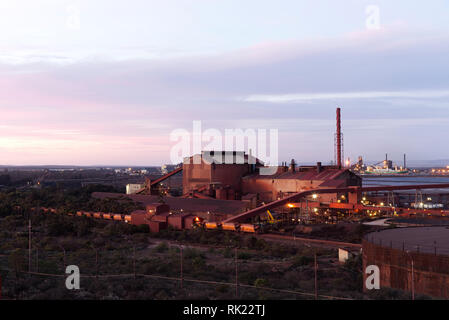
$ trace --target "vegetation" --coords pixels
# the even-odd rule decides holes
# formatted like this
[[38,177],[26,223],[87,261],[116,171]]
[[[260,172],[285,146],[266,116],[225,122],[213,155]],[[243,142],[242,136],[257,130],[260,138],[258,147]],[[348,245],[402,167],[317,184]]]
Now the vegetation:
[[[95,200],[90,197],[93,191],[113,191],[109,187],[89,186],[81,189],[64,190],[53,188],[18,191],[10,190],[0,193],[0,274],[2,278],[2,297],[9,299],[235,299],[236,258],[239,283],[239,299],[313,299],[314,283],[314,252],[318,257],[318,290],[320,295],[355,298],[367,297],[361,290],[361,258],[350,259],[345,265],[338,264],[336,249],[311,248],[287,243],[265,241],[258,237],[229,232],[207,231],[200,228],[180,231],[166,230],[157,234],[149,234],[147,226],[137,227],[120,222],[96,220],[83,217],[34,212],[31,208],[40,206],[55,207],[61,212],[72,212],[82,209],[127,212],[139,206],[127,201]],[[65,288],[65,267],[71,264],[77,265],[81,272],[81,291],[70,291]],[[28,259],[28,218],[32,224],[31,260]],[[181,272],[181,249],[183,245],[182,258],[184,284],[182,288],[179,280]],[[39,274],[27,274],[28,268]]]

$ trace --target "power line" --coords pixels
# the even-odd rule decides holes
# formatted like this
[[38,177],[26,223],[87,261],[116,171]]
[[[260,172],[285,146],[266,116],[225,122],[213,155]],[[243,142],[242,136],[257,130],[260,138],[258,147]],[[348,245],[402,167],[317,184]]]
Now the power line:
[[[291,290],[282,289],[267,287],[263,287],[252,285],[237,283],[203,280],[184,278],[173,277],[156,275],[144,274],[136,274],[133,273],[129,274],[120,274],[98,275],[80,275],[81,278],[118,278],[135,277],[133,276],[148,278],[152,278],[164,280],[181,281],[206,284],[217,285],[237,286],[254,289],[261,290],[274,291],[282,293],[286,293],[311,297],[315,297],[315,293],[311,293]],[[55,274],[38,272],[34,272],[18,271],[21,273],[40,276],[64,278],[67,275]],[[351,298],[333,296],[327,295],[318,295],[318,297],[327,299],[336,300],[355,300]]]

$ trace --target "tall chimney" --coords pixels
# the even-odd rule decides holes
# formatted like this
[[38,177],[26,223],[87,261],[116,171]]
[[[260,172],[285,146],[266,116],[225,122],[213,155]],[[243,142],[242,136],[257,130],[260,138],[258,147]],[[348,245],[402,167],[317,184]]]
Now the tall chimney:
[[407,168],[406,163],[406,154],[404,154],[404,167],[402,168],[406,169]]
[[337,143],[337,165],[340,169],[342,166],[342,150],[341,127],[341,109],[339,108],[337,108],[337,131],[336,135]]
[[296,170],[296,163],[294,159],[292,159],[290,165],[290,170],[291,172],[295,172]]
[[322,163],[321,162],[317,162],[317,172],[318,174],[322,172]]

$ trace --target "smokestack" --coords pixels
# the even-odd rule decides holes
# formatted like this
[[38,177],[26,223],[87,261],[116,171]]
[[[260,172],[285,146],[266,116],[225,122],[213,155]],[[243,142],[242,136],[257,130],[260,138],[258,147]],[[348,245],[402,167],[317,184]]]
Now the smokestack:
[[317,172],[318,174],[322,172],[322,163],[321,162],[317,162]]
[[291,172],[295,172],[296,164],[294,159],[292,159],[290,165],[290,170]]
[[404,169],[406,169],[407,168],[406,163],[406,154],[404,154]]
[[339,108],[337,108],[337,131],[336,135],[337,143],[337,165],[340,169],[342,166],[342,150],[341,127],[341,109]]

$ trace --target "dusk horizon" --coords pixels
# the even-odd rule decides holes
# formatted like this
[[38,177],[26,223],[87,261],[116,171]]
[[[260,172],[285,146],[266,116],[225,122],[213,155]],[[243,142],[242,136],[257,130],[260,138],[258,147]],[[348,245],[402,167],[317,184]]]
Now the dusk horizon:
[[[204,128],[224,129],[276,129],[279,133],[279,161],[294,159],[305,163],[334,160],[335,108],[341,107],[345,156],[356,162],[358,155],[373,161],[383,159],[386,152],[399,161],[404,153],[412,160],[449,159],[449,149],[438,147],[445,144],[449,121],[449,59],[449,24],[443,12],[449,8],[445,1],[435,1],[431,8],[403,1],[394,2],[380,1],[374,9],[365,0],[342,6],[330,1],[321,1],[313,5],[305,1],[285,1],[281,7],[267,1],[257,2],[257,9],[249,3],[238,7],[242,15],[235,15],[231,1],[214,6],[204,1],[185,2],[173,8],[169,3],[135,1],[133,6],[83,1],[61,3],[45,0],[39,17],[23,11],[19,1],[2,2],[2,28],[8,31],[0,35],[3,46],[0,53],[0,111],[0,164],[22,165],[51,164],[90,165],[94,164],[135,165],[170,163],[171,132],[181,128],[191,131],[193,121],[201,120]],[[167,24],[172,17],[177,17],[176,29]],[[210,18],[220,9],[220,18]],[[121,21],[121,29],[115,25],[114,21]],[[107,7],[109,14],[100,14]],[[164,31],[164,36],[152,30]],[[37,5],[27,3],[30,9]]]

